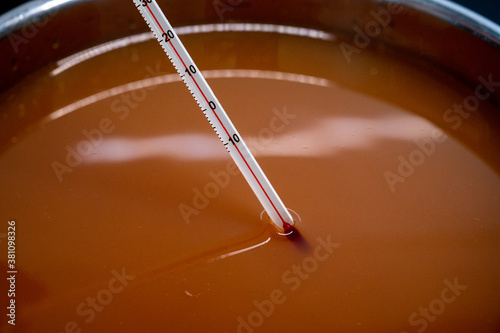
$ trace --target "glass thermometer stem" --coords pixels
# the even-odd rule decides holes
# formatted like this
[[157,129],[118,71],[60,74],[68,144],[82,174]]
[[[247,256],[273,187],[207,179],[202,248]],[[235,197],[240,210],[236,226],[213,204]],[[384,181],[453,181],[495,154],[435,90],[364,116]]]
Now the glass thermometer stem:
[[155,0],[133,0],[136,6],[142,15],[184,82],[221,141],[228,151],[246,180],[249,184],[272,221],[279,230],[287,233],[293,229],[293,219],[247,146],[229,118],[202,74],[192,59],[172,27],[157,4]]

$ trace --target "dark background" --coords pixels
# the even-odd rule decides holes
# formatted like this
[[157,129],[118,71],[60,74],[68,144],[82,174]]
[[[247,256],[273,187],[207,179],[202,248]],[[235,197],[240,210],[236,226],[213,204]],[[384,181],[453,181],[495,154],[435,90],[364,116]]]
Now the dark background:
[[451,1],[462,5],[482,15],[499,24],[500,24],[500,0],[457,0]]
[[[498,24],[500,24],[500,0],[455,0],[454,2],[458,3],[494,21]],[[0,0],[0,13],[3,13],[10,9],[15,7],[25,2],[21,0]],[[131,1],[129,0],[123,0],[126,1]]]

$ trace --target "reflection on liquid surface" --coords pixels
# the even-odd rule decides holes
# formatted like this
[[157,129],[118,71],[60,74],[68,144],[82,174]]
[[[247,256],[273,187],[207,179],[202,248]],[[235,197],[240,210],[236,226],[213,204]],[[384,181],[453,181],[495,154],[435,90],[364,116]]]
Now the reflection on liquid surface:
[[[167,327],[179,332],[186,331],[325,332],[413,332],[426,326],[426,332],[497,332],[500,304],[498,255],[500,248],[500,180],[497,167],[471,149],[476,143],[438,123],[443,111],[462,97],[463,87],[450,85],[420,69],[366,52],[361,55],[368,71],[359,73],[349,68],[331,42],[267,33],[264,45],[259,34],[218,33],[186,36],[186,44],[207,70],[212,87],[284,201],[302,217],[297,224],[301,237],[296,243],[276,234],[266,221],[259,218],[261,207],[242,177],[234,171],[228,155],[172,69],[158,65],[161,54],[155,42],[131,45],[90,58],[51,77],[50,68],[9,92],[9,99],[2,95],[3,112],[16,116],[20,104],[30,103],[31,128],[18,119],[20,132],[4,132],[5,149],[0,157],[0,199],[4,208],[0,220],[15,219],[19,228],[19,283],[19,332],[61,331],[69,321],[84,331],[162,331]],[[456,298],[442,309],[432,308],[449,284],[457,286]],[[463,129],[498,126],[484,123],[480,115],[495,109],[487,103]],[[490,155],[499,153],[495,135],[480,136]],[[303,54],[288,52],[299,43],[308,44],[309,67],[302,65]],[[392,191],[384,174],[389,171],[402,178]],[[226,51],[206,56],[205,46],[225,45]],[[273,312],[268,317],[256,312],[273,301]],[[418,309],[429,308],[436,320],[427,320]],[[418,165],[400,165],[418,155],[423,156]],[[445,132],[439,141],[432,139],[441,126]],[[94,297],[99,311],[87,302]],[[437,92],[437,98],[418,98]]]

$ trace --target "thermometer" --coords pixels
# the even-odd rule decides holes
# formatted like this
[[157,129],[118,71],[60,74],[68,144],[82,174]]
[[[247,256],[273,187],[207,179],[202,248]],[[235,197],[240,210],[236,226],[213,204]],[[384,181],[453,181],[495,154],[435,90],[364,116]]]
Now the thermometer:
[[157,4],[155,0],[133,0],[136,6],[142,15],[179,74],[221,141],[235,162],[237,166],[252,189],[272,221],[279,230],[287,234],[293,231],[293,219],[247,146],[229,118],[200,71],[192,59],[167,19]]

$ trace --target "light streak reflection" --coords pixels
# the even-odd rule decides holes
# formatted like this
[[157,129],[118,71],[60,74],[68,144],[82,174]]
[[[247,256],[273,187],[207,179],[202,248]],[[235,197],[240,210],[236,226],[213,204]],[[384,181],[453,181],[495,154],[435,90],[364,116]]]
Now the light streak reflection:
[[[216,23],[210,24],[178,27],[174,29],[179,36],[184,35],[205,33],[218,32],[253,32],[276,33],[329,41],[335,40],[335,35],[320,30],[298,27],[281,25],[254,23]],[[58,75],[72,67],[90,59],[108,52],[131,45],[148,41],[154,39],[154,35],[150,32],[147,32],[125,37],[101,44],[74,54],[58,61],[57,66],[51,73],[52,77]]]
[[238,250],[225,254],[212,258],[208,260],[209,263],[224,259],[235,255],[241,254],[248,251],[252,250],[256,248],[264,245],[268,243],[271,239],[271,237],[268,238],[268,239],[258,244],[242,249]]
[[[149,78],[129,83],[100,92],[77,101],[53,112],[44,118],[44,122],[52,121],[91,104],[96,103],[105,99],[136,90],[176,82],[182,82],[178,74],[168,74],[166,75]],[[231,78],[242,78],[267,79],[285,81],[327,87],[333,84],[329,80],[300,74],[260,70],[226,69],[228,70],[205,70],[203,73],[206,79]]]
[[[435,127],[432,123],[420,117],[409,115],[394,115],[375,118],[362,118],[334,116],[325,118],[296,130],[290,130],[285,134],[275,135],[271,142],[258,136],[245,135],[245,140],[255,157],[309,157],[332,156],[348,151],[368,149],[386,140],[412,141],[425,138]],[[227,158],[227,153],[218,140],[210,132],[205,135],[188,133],[162,136],[150,138],[129,138],[117,137],[106,139],[96,149],[96,154],[89,155],[84,162],[90,164],[99,163],[117,163],[152,158],[174,159],[184,161],[222,160]]]

